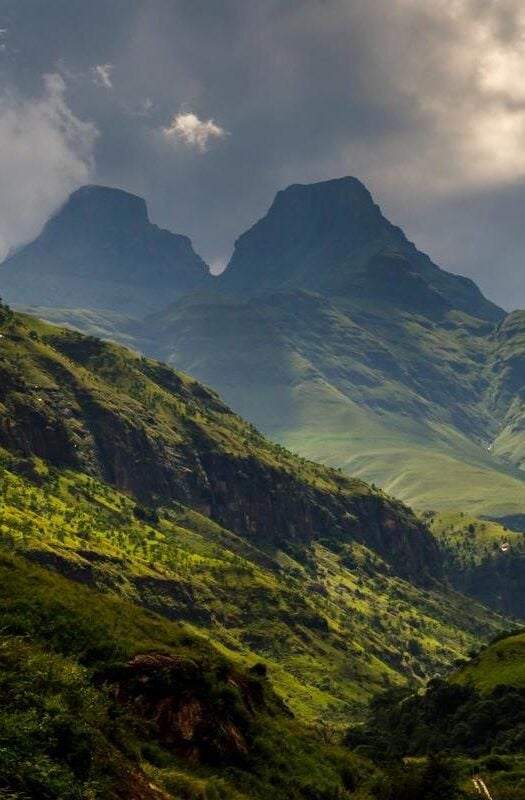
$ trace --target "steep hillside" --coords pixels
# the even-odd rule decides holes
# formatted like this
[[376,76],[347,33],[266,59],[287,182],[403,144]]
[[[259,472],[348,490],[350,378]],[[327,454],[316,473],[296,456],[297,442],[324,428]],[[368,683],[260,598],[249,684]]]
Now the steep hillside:
[[85,309],[94,308],[142,316],[189,292],[204,288],[210,280],[208,268],[194,252],[189,238],[160,229],[149,221],[145,201],[121,190],[95,186],[87,186],[78,190],[46,225],[36,240],[7,259],[0,268],[1,296],[16,304]]
[[277,688],[301,716],[339,718],[358,709],[373,690],[388,684],[419,681],[464,653],[473,643],[501,626],[501,620],[442,585],[440,555],[433,538],[405,507],[360,482],[298,458],[263,439],[256,431],[230,412],[212,392],[193,381],[125,349],[11,314],[4,306],[0,345],[1,396],[0,446],[4,448],[1,471],[2,506],[0,532],[4,546],[79,581],[111,591],[169,617],[188,620],[231,653],[266,662]]
[[367,780],[373,769],[362,760],[345,753],[339,746],[325,744],[321,736],[294,719],[272,689],[261,664],[251,668],[231,661],[183,624],[169,622],[118,599],[100,594],[1,552],[0,557],[0,670],[1,726],[0,796],[14,800],[32,797],[53,800],[254,800],[261,798],[343,800]]
[[493,521],[478,519],[462,512],[456,513],[450,512],[427,516],[427,522],[440,547],[444,562],[444,572],[455,588],[510,617],[525,619],[525,539],[522,532],[513,531]]
[[[395,785],[417,781],[419,765],[426,762],[442,778],[445,774],[457,791],[444,796],[459,797],[491,796],[494,800],[523,800],[525,796],[525,763],[523,756],[525,741],[525,633],[517,633],[500,637],[462,664],[444,680],[432,680],[424,693],[412,694],[401,692],[387,694],[372,703],[368,720],[365,725],[350,728],[346,739],[348,746],[356,752],[390,763],[388,783]],[[436,755],[444,751],[450,760],[439,765]],[[414,795],[406,794],[389,794],[395,797],[428,797],[424,792]]]
[[359,481],[298,458],[262,438],[255,429],[234,415],[212,391],[164,366],[107,343],[66,330],[47,327],[29,318],[14,317],[6,310],[0,362],[2,417],[0,421],[0,445],[23,456],[35,455],[54,465],[85,471],[148,503],[179,500],[259,544],[275,546],[292,542],[306,544],[323,536],[332,541],[360,540],[390,559],[400,575],[422,582],[440,574],[439,557],[432,539],[406,508]]

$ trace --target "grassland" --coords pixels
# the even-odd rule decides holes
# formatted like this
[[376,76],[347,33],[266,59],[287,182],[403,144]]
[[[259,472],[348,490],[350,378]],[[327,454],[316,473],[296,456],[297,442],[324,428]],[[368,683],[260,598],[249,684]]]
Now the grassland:
[[465,511],[476,516],[520,517],[525,508],[525,480],[519,467],[520,413],[517,407],[511,423],[507,408],[512,399],[496,387],[507,362],[514,364],[522,339],[512,326],[500,356],[493,326],[459,311],[452,311],[439,320],[404,311],[378,300],[368,304],[348,297],[336,298],[304,291],[290,291],[241,303],[213,297],[198,297],[185,300],[134,328],[137,346],[214,386],[234,409],[251,421],[268,436],[309,459],[318,460],[380,486],[418,510]]
[[470,661],[459,669],[453,680],[458,683],[474,685],[478,689],[485,694],[489,693],[499,686],[503,686],[525,689],[525,633],[517,632],[516,634],[501,639],[484,648]]
[[78,473],[56,471],[37,461],[31,464],[31,479],[18,474],[20,463],[5,454],[0,473],[1,496],[0,531],[2,546],[55,570],[173,618],[182,619],[202,631],[233,659],[266,663],[276,688],[300,717],[312,721],[327,718],[342,720],[360,713],[370,694],[392,683],[420,682],[462,655],[479,640],[503,624],[475,603],[441,587],[419,589],[393,575],[387,563],[371,550],[358,542],[341,546],[337,552],[319,542],[301,551],[276,550],[272,557],[193,510],[176,503],[153,512],[97,480]]

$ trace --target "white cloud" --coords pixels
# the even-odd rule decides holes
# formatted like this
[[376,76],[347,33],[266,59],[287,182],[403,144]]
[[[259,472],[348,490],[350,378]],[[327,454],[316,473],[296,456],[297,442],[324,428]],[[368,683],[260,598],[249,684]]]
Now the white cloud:
[[97,85],[108,89],[112,89],[113,85],[111,77],[113,69],[113,65],[108,63],[109,64],[100,64],[91,68],[90,72],[93,82]]
[[[385,139],[377,143],[372,154],[377,164],[377,182],[386,182],[398,190],[402,180],[407,179],[415,187],[422,186],[427,195],[512,182],[525,178],[525,10],[520,0],[509,0],[503,4],[486,0],[399,0],[390,7],[385,21],[383,4],[377,0],[370,0],[368,24],[373,28],[374,50],[379,79],[387,97],[396,98],[406,109],[410,126],[400,128],[399,135],[387,129]],[[371,152],[365,143],[348,142],[347,154],[369,175],[374,174]],[[421,181],[421,175],[431,177],[430,181]]]
[[212,119],[206,121],[199,119],[197,115],[191,112],[180,112],[174,116],[169,126],[162,128],[162,133],[165,138],[171,141],[178,141],[195,148],[201,152],[206,151],[210,139],[218,139],[223,138],[227,135],[227,131],[221,127]]
[[48,217],[65,199],[72,190],[89,181],[93,166],[93,149],[97,131],[94,125],[79,120],[68,106],[65,97],[66,84],[58,73],[44,76],[44,90],[40,97],[26,99],[12,93],[0,96],[0,225],[0,259],[4,257],[10,248],[35,236]]

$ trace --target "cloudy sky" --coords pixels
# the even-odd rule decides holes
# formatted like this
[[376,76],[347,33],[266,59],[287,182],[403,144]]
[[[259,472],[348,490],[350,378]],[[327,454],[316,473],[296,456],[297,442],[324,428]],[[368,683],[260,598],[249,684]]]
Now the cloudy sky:
[[88,181],[118,186],[146,197],[152,219],[159,224],[192,237],[196,249],[217,269],[227,261],[236,237],[265,212],[276,190],[292,182],[309,182],[352,173],[366,182],[388,217],[444,267],[474,277],[489,296],[508,308],[525,305],[525,8],[519,0],[91,0],[0,0],[0,253],[32,236],[72,189]]

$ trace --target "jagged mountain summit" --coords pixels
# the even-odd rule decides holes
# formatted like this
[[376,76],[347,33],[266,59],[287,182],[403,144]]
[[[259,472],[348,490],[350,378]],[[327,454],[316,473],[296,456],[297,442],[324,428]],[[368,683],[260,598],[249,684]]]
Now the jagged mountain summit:
[[137,196],[117,189],[100,186],[85,186],[73,193],[63,207],[50,219],[37,239],[8,258],[0,268],[1,294],[14,304],[67,308],[94,308],[142,316],[187,293],[204,288],[210,279],[208,267],[194,251],[189,238],[161,229],[150,222],[145,201]]
[[451,309],[461,310],[480,318],[495,321],[502,319],[503,311],[485,299],[472,280],[443,271],[408,240],[402,230],[387,220],[365,186],[357,178],[346,177],[307,185],[295,184],[277,194],[267,214],[237,240],[231,261],[219,279],[221,286],[247,297],[269,292],[298,289],[309,290],[331,296],[347,295],[376,303],[385,301],[419,313],[442,314]]

